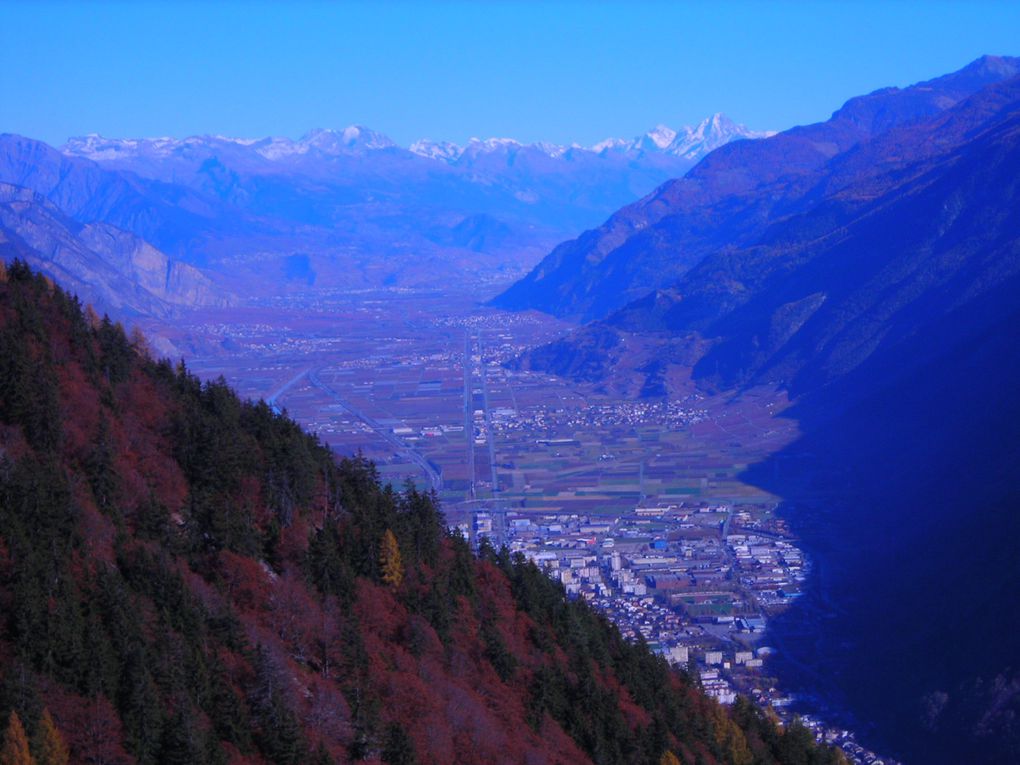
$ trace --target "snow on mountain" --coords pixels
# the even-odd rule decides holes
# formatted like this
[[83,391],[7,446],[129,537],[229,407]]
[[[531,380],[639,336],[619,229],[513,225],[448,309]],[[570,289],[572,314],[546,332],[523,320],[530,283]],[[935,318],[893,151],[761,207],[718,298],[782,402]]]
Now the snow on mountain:
[[671,154],[694,160],[733,140],[763,138],[773,135],[775,131],[754,131],[734,122],[720,112],[702,121],[696,128],[685,127],[664,150]]
[[[61,150],[66,154],[106,162],[144,158],[157,159],[190,150],[212,150],[228,146],[236,149],[249,149],[268,161],[277,162],[296,156],[314,154],[337,156],[397,148],[396,144],[383,134],[357,124],[341,129],[313,129],[297,140],[284,137],[250,138],[234,138],[218,135],[183,138],[109,139],[94,133],[81,137],[70,138]],[[693,127],[685,126],[675,129],[661,124],[644,134],[633,139],[609,138],[590,147],[570,146],[543,142],[524,144],[512,138],[473,138],[463,147],[447,141],[419,140],[411,144],[408,151],[421,157],[452,164],[495,153],[509,154],[527,148],[557,159],[571,150],[592,152],[599,155],[608,152],[628,154],[659,153],[694,161],[731,140],[769,137],[773,132],[753,131],[717,112]]]
[[309,132],[298,141],[299,144],[305,144],[326,154],[335,155],[349,151],[368,150],[379,150],[395,147],[393,141],[383,134],[358,125],[351,125],[340,131],[328,129],[316,129]]
[[175,148],[185,143],[169,137],[138,139],[109,139],[93,132],[83,137],[70,138],[62,149],[64,153],[88,158],[97,161],[110,161],[143,155],[148,156],[166,156]]
[[313,129],[296,141],[285,137],[270,137],[258,139],[216,136],[193,136],[182,139],[165,137],[138,139],[109,139],[94,133],[81,137],[70,138],[61,149],[64,154],[83,157],[99,162],[139,158],[153,158],[164,157],[189,149],[201,149],[214,150],[225,145],[251,149],[265,159],[275,161],[312,152],[333,156],[348,153],[356,153],[386,149],[397,146],[387,136],[362,126],[352,125],[341,130]]
[[411,144],[409,148],[410,152],[426,158],[451,162],[459,158],[463,151],[463,148],[453,143],[446,141],[434,141],[427,139],[421,139]]
[[635,141],[634,148],[642,150],[665,150],[673,143],[677,136],[677,131],[660,124]]
[[717,113],[705,119],[696,126],[684,126],[676,130],[660,124],[643,135],[631,140],[609,138],[592,146],[591,150],[598,153],[609,151],[625,153],[658,152],[696,161],[713,150],[733,140],[765,138],[774,135],[774,131],[754,131],[741,124],[736,123],[721,113]]
[[633,143],[633,141],[619,138],[608,138],[590,147],[592,151],[600,154],[606,151],[626,151]]

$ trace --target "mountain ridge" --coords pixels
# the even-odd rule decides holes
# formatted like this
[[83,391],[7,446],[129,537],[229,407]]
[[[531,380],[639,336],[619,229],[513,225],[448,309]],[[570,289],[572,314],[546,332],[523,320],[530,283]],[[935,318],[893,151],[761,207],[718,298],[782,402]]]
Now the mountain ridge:
[[61,283],[72,285],[90,302],[121,314],[141,314],[169,317],[176,306],[212,305],[225,306],[232,304],[235,298],[214,289],[212,284],[198,269],[173,259],[132,234],[105,223],[81,224],[64,215],[58,208],[35,191],[0,182],[0,254],[5,260],[16,255]]
[[[660,125],[641,136],[631,139],[608,138],[588,147],[576,143],[565,145],[543,142],[525,143],[509,138],[471,139],[463,146],[448,141],[416,140],[404,149],[384,135],[361,125],[351,125],[342,129],[318,128],[309,131],[296,140],[281,137],[239,138],[216,135],[191,136],[184,138],[107,138],[95,133],[69,139],[58,149],[64,154],[93,160],[99,163],[128,160],[140,155],[163,156],[203,146],[231,146],[248,149],[271,162],[314,151],[327,155],[400,149],[422,157],[455,163],[467,152],[488,153],[516,149],[534,149],[552,158],[558,158],[570,151],[634,153],[652,151],[694,160],[731,140],[768,137],[774,132],[751,130],[720,113],[704,118],[697,126],[684,126],[674,129]],[[661,142],[660,135],[668,135],[668,140]]]
[[725,246],[746,244],[762,234],[773,218],[791,213],[799,205],[810,204],[810,179],[837,155],[897,125],[905,125],[932,117],[983,87],[1020,72],[1020,58],[984,57],[955,72],[905,88],[888,88],[848,100],[827,122],[794,128],[759,141],[728,143],[708,155],[682,178],[668,181],[646,197],[614,214],[604,224],[558,246],[525,277],[491,302],[508,310],[531,308],[582,321],[602,318],[652,290],[667,287],[708,254]]
[[[1020,458],[1016,392],[1020,387],[1020,223],[1020,74],[991,84],[941,110],[928,92],[919,96],[935,110],[924,119],[906,121],[838,153],[816,173],[796,165],[781,187],[794,190],[747,239],[715,249],[667,285],[519,359],[518,365],[656,396],[668,395],[663,368],[676,367],[704,390],[738,392],[763,386],[782,388],[794,404],[780,416],[795,420],[801,435],[794,443],[746,470],[741,479],[783,498],[782,512],[818,567],[804,598],[769,625],[781,647],[780,678],[851,712],[869,744],[903,760],[938,764],[1011,762],[1020,750],[1016,610],[995,605],[1012,602],[1020,582],[1015,543],[1020,518],[1016,480]],[[854,120],[886,122],[891,112],[872,101],[853,104]],[[660,228],[663,249],[676,245],[677,229]]]

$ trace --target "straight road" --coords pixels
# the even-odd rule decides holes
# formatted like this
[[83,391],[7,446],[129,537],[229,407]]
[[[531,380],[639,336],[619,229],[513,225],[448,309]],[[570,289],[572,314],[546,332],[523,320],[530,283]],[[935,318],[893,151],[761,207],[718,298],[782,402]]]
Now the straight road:
[[322,381],[319,375],[322,369],[307,370],[309,382],[326,393],[349,413],[367,425],[375,434],[393,447],[397,453],[403,456],[416,465],[426,474],[433,490],[440,492],[443,487],[443,480],[441,475],[426,457],[406,445],[403,441],[393,434],[391,429],[382,425],[346,400],[334,389]]
[[476,480],[474,445],[473,398],[473,368],[470,331],[465,330],[463,370],[464,378],[464,434],[466,439],[467,459],[469,474],[469,492],[470,500],[474,500],[476,496],[475,484]]
[[282,386],[273,393],[270,397],[266,399],[266,403],[277,413],[281,413],[281,410],[277,403],[278,399],[283,395],[309,372],[309,368],[305,368],[289,380]]

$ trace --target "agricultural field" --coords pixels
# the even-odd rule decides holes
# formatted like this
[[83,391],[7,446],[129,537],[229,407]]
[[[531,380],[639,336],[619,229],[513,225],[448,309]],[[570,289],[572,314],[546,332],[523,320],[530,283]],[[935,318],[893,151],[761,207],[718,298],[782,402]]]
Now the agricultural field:
[[528,348],[558,337],[571,326],[539,313],[511,314],[481,306],[473,297],[392,290],[378,295],[337,292],[308,301],[284,298],[256,308],[193,312],[182,317],[171,338],[175,348],[185,350],[192,370],[208,379],[221,375],[245,396],[264,399],[293,416],[341,454],[361,453],[376,462],[382,476],[398,486],[406,480],[437,490],[452,521],[474,509],[493,508],[523,512],[566,512],[618,518],[642,503],[696,501],[747,503],[769,500],[737,477],[746,466],[788,442],[797,434],[793,423],[779,416],[787,402],[781,394],[767,389],[745,392],[737,399],[706,397],[694,390],[669,400],[626,399],[597,388],[537,373],[509,370],[503,363]]

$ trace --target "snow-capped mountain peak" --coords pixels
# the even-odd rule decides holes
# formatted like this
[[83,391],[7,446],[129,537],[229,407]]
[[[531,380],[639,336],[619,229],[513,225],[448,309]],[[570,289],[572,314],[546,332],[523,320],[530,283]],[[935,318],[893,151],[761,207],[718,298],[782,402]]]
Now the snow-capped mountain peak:
[[607,138],[600,142],[593,145],[590,149],[596,153],[601,153],[605,151],[611,151],[616,150],[625,151],[634,142],[626,139],[616,138]]
[[701,121],[695,128],[685,127],[666,149],[668,153],[690,159],[696,159],[733,140],[764,138],[774,134],[770,131],[753,131],[740,124],[736,123],[722,113],[717,113]]
[[660,149],[665,149],[674,141],[677,136],[677,131],[672,129],[664,125],[660,124],[646,133],[644,136]]
[[[296,141],[287,137],[235,138],[220,135],[208,136],[193,136],[181,139],[167,137],[136,139],[109,139],[95,133],[69,139],[62,149],[65,154],[84,157],[100,162],[121,162],[142,159],[154,160],[174,155],[191,157],[249,150],[262,160],[281,162],[305,155],[335,157],[343,155],[364,155],[377,151],[397,148],[395,143],[385,135],[360,125],[351,125],[341,129],[312,129]],[[633,139],[609,138],[587,148],[574,144],[569,146],[545,142],[526,144],[511,138],[471,138],[464,147],[447,141],[419,140],[411,144],[407,151],[423,158],[452,164],[492,154],[512,155],[525,149],[558,159],[572,150],[591,153],[654,154],[660,153],[695,161],[716,148],[735,139],[768,137],[772,132],[752,131],[717,112],[693,127],[686,126],[675,129],[662,124]]]
[[463,152],[463,148],[451,142],[445,141],[434,141],[427,139],[422,139],[410,144],[409,151],[416,155],[430,159],[452,162],[459,158]]
[[696,126],[683,126],[676,130],[664,125],[659,125],[641,136],[629,141],[624,139],[612,138],[600,142],[591,147],[592,152],[601,153],[606,151],[623,152],[659,152],[692,160],[696,160],[718,147],[732,140],[746,138],[763,138],[775,134],[771,132],[753,131],[742,125],[736,123],[720,112],[704,119]]
[[352,150],[376,150],[390,148],[396,145],[387,136],[359,125],[351,125],[341,130],[325,129],[315,129],[308,132],[296,143],[326,154],[337,154]]

